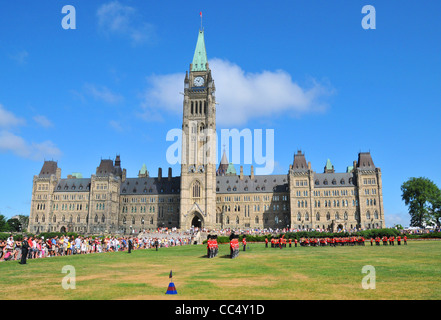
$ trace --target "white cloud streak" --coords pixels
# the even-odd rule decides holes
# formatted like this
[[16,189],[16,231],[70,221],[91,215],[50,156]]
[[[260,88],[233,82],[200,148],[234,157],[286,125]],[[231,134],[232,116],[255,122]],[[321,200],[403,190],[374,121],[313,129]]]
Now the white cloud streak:
[[153,25],[143,22],[135,8],[121,4],[119,1],[113,1],[108,3],[101,5],[97,11],[98,24],[99,32],[107,36],[114,35],[119,35],[124,37],[128,37],[131,41],[132,45],[138,45],[146,42],[150,40],[154,34]]
[[[239,65],[220,59],[214,59],[209,61],[216,88],[216,99],[219,104],[217,108],[217,123],[226,126],[236,126],[243,125],[254,119],[268,119],[284,115],[297,117],[303,114],[314,112],[324,112],[328,106],[320,100],[332,93],[332,89],[314,81],[309,88],[303,88],[294,82],[290,74],[283,70],[271,71],[264,71],[257,73],[247,73]],[[148,78],[149,88],[145,91],[141,106],[146,114],[154,113],[158,114],[158,107],[170,113],[182,114],[183,97],[178,93],[183,91],[183,85],[185,74],[181,73],[164,75],[153,75]]]

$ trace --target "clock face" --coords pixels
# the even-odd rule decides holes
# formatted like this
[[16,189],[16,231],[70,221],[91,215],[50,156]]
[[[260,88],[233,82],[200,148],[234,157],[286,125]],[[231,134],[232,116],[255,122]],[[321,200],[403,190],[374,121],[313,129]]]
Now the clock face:
[[194,85],[200,87],[198,86],[202,86],[204,83],[204,78],[199,76],[195,78],[194,81]]

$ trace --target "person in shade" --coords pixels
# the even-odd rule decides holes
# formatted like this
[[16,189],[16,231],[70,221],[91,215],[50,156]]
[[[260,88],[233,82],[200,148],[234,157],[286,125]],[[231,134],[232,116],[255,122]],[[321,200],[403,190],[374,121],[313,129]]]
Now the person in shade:
[[20,264],[26,264],[26,260],[28,255],[29,247],[28,239],[27,236],[24,236],[21,247],[22,252]]
[[131,253],[131,251],[133,247],[133,239],[130,237],[128,240],[128,253]]

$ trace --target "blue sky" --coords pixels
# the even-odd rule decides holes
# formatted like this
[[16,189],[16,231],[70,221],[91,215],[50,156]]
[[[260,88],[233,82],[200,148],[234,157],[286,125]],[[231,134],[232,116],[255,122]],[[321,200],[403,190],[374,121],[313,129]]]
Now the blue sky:
[[[64,177],[73,172],[81,172],[85,178],[94,173],[101,158],[113,158],[119,153],[129,177],[135,177],[144,162],[153,177],[160,166],[167,171],[166,152],[171,143],[164,138],[170,129],[181,127],[183,77],[193,58],[202,11],[207,53],[218,93],[218,130],[225,128],[274,129],[275,174],[286,173],[297,149],[302,149],[315,172],[322,172],[328,157],[340,173],[356,159],[359,151],[371,151],[375,165],[382,169],[384,205],[387,225],[409,224],[409,216],[401,197],[400,185],[410,177],[425,176],[441,186],[440,162],[441,74],[441,3],[437,1],[262,1],[124,1],[64,0],[29,1],[0,1],[0,160],[1,166],[0,213],[8,217],[18,214],[29,214],[33,175],[38,174],[45,159],[56,159]],[[376,30],[364,30],[361,26],[363,5],[373,5],[376,10]],[[76,30],[64,30],[61,25],[63,5],[73,5],[76,10]],[[180,165],[173,165],[173,175],[179,175]],[[245,173],[249,173],[249,166],[244,166]]]

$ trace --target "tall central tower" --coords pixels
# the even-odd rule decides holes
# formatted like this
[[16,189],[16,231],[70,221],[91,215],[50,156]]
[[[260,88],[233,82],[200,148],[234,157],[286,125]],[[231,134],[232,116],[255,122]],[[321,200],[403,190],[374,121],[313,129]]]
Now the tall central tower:
[[191,227],[213,227],[215,222],[216,194],[216,116],[215,87],[208,64],[204,38],[204,31],[200,30],[198,36],[196,47],[190,69],[186,74],[184,82],[184,91],[182,137],[180,219],[180,227],[187,230]]

